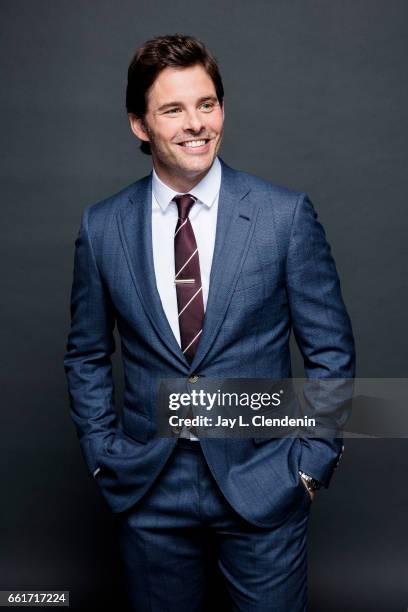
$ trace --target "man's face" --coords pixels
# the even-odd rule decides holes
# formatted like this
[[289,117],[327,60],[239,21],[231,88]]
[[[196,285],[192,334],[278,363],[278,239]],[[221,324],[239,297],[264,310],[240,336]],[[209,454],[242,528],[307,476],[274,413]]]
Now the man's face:
[[155,168],[162,180],[171,184],[175,182],[200,180],[211,166],[220,146],[223,132],[224,110],[217,100],[215,88],[212,79],[201,65],[178,69],[166,68],[159,74],[148,93],[147,100],[147,110],[143,122],[130,113],[129,117],[132,129],[139,138],[149,142]]

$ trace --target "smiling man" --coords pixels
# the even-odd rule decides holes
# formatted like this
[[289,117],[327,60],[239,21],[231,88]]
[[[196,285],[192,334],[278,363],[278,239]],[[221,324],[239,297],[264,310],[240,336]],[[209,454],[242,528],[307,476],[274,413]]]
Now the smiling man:
[[[354,374],[354,346],[349,318],[342,299],[337,273],[325,235],[308,197],[229,167],[218,156],[223,134],[224,109],[222,80],[214,58],[199,40],[189,36],[175,35],[151,39],[137,51],[129,67],[126,103],[131,129],[141,142],[142,151],[152,156],[153,172],[110,198],[85,209],[77,242],[71,303],[72,320],[65,359],[72,414],[88,468],[116,516],[131,609],[154,612],[203,609],[205,596],[213,587],[206,582],[206,543],[211,538],[232,610],[266,612],[298,612],[306,610],[307,590],[306,535],[310,505],[317,488],[328,485],[342,450],[340,439],[273,438],[221,439],[198,437],[195,430],[175,426],[172,438],[157,437],[157,382],[163,378],[184,379],[191,390],[201,377],[284,379],[291,376],[289,341],[292,328],[304,360],[307,378],[351,378]],[[115,347],[113,331],[116,324],[120,338],[125,379],[124,407],[120,421],[115,410],[111,358]]]

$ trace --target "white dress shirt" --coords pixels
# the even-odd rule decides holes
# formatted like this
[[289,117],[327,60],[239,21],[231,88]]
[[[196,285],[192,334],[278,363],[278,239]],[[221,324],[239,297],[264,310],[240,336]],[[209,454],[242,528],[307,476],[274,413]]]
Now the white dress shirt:
[[[175,276],[174,235],[178,217],[177,204],[172,201],[175,196],[181,194],[164,184],[153,169],[152,184],[152,242],[156,284],[163,308],[177,342],[181,345],[180,336],[176,288],[174,280]],[[188,192],[197,198],[190,211],[189,218],[194,232],[198,250],[202,287],[202,292],[205,312],[208,296],[210,276],[215,240],[219,193],[221,182],[221,163],[216,157],[211,168],[202,180]]]

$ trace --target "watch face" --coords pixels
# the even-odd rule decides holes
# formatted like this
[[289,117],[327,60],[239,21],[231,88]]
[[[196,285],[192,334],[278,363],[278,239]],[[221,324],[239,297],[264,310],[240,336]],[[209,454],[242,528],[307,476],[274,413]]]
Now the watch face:
[[306,484],[308,489],[314,491],[319,489],[321,485],[320,485],[319,481],[318,481],[311,476],[303,472],[299,472],[301,476],[304,480]]

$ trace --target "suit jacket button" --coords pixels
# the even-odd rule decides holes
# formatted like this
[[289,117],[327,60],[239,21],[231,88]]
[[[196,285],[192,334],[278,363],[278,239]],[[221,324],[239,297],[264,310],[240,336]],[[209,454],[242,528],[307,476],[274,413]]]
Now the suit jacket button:
[[189,380],[190,383],[196,383],[199,378],[200,377],[196,374],[194,374],[190,376],[188,380]]

